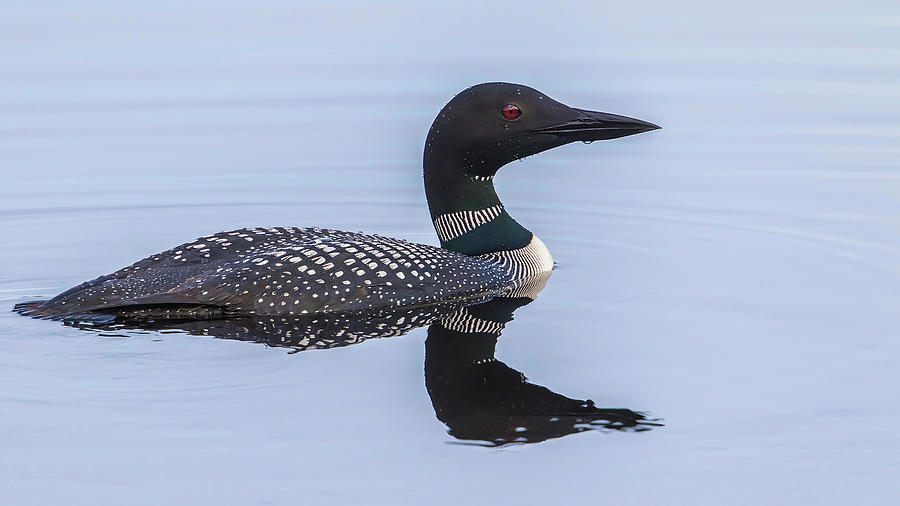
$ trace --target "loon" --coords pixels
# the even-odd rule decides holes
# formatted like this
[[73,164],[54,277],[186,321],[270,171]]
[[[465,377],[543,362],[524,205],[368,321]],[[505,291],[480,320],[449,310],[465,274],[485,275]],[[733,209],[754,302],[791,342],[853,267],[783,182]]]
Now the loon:
[[424,185],[430,213],[441,248],[386,237],[328,229],[286,227],[241,229],[209,235],[146,258],[110,274],[82,283],[48,300],[16,304],[14,310],[28,316],[63,319],[96,314],[139,318],[206,319],[245,315],[303,315],[397,309],[468,300],[475,301],[501,294],[513,295],[530,278],[552,270],[555,263],[543,242],[509,215],[495,191],[493,179],[500,168],[510,162],[573,142],[607,140],[658,129],[657,125],[629,117],[569,107],[532,88],[518,84],[497,82],[475,85],[457,94],[438,114],[427,135],[423,159]]

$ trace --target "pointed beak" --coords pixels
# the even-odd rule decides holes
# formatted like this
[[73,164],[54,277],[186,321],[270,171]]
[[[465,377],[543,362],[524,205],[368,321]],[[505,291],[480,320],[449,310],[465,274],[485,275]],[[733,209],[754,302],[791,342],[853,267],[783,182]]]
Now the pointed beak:
[[557,136],[568,142],[583,141],[608,140],[645,132],[662,128],[657,125],[637,119],[619,115],[572,108],[578,114],[574,119],[555,125],[534,130],[533,133],[552,134]]

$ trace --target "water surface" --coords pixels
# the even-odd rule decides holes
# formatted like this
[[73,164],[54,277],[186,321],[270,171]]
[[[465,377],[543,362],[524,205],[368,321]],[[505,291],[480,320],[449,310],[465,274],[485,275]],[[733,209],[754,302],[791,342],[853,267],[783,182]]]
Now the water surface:
[[[655,3],[634,5],[504,3],[427,6],[395,1],[376,5],[212,2],[130,5],[93,1],[5,5],[0,30],[0,314],[0,497],[4,504],[397,504],[552,504],[591,500],[629,504],[888,504],[900,494],[900,374],[895,366],[900,346],[900,17],[895,3],[843,4],[764,2],[745,6]],[[606,407],[639,411],[666,424],[643,432],[596,427],[534,444],[477,445],[447,425],[425,375],[433,347],[425,328],[356,345],[295,353],[246,341],[158,331],[88,332],[53,322],[26,319],[5,311],[16,302],[46,296],[201,235],[247,226],[314,225],[378,233],[436,245],[421,184],[421,150],[427,128],[440,107],[464,86],[488,80],[522,81],[570,105],[638,117],[662,125],[664,130],[619,140],[560,148],[503,168],[496,184],[509,212],[546,242],[559,266],[535,302],[517,310],[493,350],[495,359],[551,391]]]

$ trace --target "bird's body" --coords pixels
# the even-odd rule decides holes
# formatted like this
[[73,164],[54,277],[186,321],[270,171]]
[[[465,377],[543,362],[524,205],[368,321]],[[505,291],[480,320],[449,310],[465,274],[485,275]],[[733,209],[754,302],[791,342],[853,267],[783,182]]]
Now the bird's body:
[[503,263],[505,258],[519,253],[486,255],[471,257],[440,248],[386,237],[326,229],[280,227],[243,229],[206,236],[144,259],[113,273],[82,284],[62,293],[44,304],[79,313],[119,307],[133,312],[138,308],[159,307],[157,316],[172,309],[166,305],[180,305],[179,317],[188,316],[187,307],[193,307],[193,313],[209,316],[211,307],[223,308],[222,314],[311,314],[329,312],[346,312],[425,305],[501,293],[526,276],[515,269],[520,264]]
[[553,260],[544,243],[509,216],[494,190],[493,176],[507,162],[574,141],[613,138],[658,128],[652,124],[619,116],[570,108],[526,86],[492,82],[467,89],[447,104],[435,120],[426,142],[424,165],[426,194],[441,248],[379,236],[317,228],[251,228],[213,234],[146,258],[120,270],[74,287],[51,299],[17,305],[16,311],[38,317],[66,317],[96,313],[161,318],[208,318],[239,315],[312,314],[406,308],[511,293],[526,279],[553,269]]

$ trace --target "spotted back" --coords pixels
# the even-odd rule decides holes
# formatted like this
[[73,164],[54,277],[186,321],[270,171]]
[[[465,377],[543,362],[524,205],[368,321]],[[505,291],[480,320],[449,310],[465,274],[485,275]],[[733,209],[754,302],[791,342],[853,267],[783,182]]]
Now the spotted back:
[[213,234],[149,257],[116,272],[72,288],[42,305],[45,313],[69,314],[81,311],[97,311],[105,308],[137,305],[190,304],[224,307],[227,314],[309,314],[417,306],[481,296],[508,288],[511,280],[507,272],[488,260],[461,255],[440,248],[380,236],[317,228],[251,228]]

